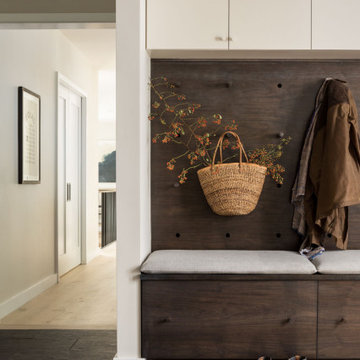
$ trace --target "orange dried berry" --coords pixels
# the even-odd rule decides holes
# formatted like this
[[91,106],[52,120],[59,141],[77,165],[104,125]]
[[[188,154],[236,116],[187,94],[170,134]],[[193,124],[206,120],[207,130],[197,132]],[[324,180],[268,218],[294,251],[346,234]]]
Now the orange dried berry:
[[204,129],[207,125],[207,121],[204,117],[200,117],[197,122],[198,123],[198,127],[203,127]]
[[171,171],[174,170],[174,166],[175,168],[174,164],[173,164],[169,162],[167,164],[167,169]]
[[227,139],[226,138],[223,142],[222,146],[224,150],[225,149],[228,148],[230,144],[230,141]]

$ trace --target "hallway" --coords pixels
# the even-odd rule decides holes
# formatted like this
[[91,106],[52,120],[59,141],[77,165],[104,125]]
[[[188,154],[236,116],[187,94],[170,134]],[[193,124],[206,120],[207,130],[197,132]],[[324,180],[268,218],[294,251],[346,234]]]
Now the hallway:
[[0,329],[51,329],[116,330],[116,290],[115,275],[116,243],[113,243],[101,250],[101,254],[86,265],[81,265],[62,277],[59,284],[55,285],[17,310],[0,320]]

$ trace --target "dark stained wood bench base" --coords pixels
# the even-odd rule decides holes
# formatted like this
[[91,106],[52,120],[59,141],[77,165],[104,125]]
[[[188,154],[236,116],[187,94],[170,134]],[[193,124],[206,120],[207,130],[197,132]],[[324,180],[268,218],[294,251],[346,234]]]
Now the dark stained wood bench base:
[[186,274],[182,275],[160,274],[142,274],[142,357],[150,359],[255,359],[264,354],[270,355],[275,359],[288,359],[292,354],[305,354],[309,359],[360,359],[360,290],[359,275],[218,275]]

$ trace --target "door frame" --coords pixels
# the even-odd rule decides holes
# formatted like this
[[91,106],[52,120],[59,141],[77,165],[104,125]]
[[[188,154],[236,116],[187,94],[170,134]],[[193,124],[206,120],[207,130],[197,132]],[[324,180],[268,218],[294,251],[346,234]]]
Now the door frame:
[[65,152],[65,145],[61,138],[61,124],[59,120],[59,90],[60,86],[64,86],[81,97],[81,128],[80,165],[80,188],[80,234],[81,256],[81,264],[87,264],[86,249],[86,226],[87,222],[86,215],[86,193],[87,189],[86,176],[87,165],[86,156],[86,144],[87,104],[87,94],[79,87],[61,73],[57,72],[56,112],[57,126],[57,163],[56,210],[56,225],[55,248],[55,263],[57,278],[57,282],[59,282],[59,253],[58,249],[59,241],[59,229],[61,225],[59,215],[61,202],[65,200],[61,195],[60,186],[63,180],[65,163],[61,164],[58,155]]

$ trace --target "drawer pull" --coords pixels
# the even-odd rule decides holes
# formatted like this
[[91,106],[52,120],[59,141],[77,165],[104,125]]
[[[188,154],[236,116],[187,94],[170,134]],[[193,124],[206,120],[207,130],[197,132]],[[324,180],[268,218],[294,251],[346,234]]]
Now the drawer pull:
[[288,318],[282,321],[283,326],[284,325],[289,324],[291,322],[291,318]]
[[339,325],[346,323],[345,317],[344,319],[343,317],[337,321],[336,324]]
[[165,318],[163,318],[159,320],[159,323],[162,324],[171,322],[171,318],[167,317]]

